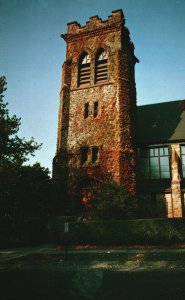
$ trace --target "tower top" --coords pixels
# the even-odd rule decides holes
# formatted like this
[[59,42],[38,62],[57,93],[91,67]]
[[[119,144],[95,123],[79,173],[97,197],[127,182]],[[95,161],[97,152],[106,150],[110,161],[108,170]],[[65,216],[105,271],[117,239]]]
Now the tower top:
[[93,31],[116,27],[120,27],[121,24],[122,26],[125,24],[125,20],[124,15],[122,9],[117,9],[119,10],[114,10],[110,16],[109,15],[107,20],[102,20],[98,15],[90,17],[89,19],[84,26],[80,26],[82,25],[76,21],[75,21],[68,23],[67,24],[67,34],[63,35],[61,35],[65,40],[67,37],[71,37],[76,35],[77,34],[84,34]]

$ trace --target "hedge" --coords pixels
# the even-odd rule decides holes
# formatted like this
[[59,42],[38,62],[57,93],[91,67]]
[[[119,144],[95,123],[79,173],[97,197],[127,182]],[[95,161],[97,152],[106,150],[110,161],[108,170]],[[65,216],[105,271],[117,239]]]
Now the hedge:
[[[147,219],[125,220],[99,221],[78,221],[73,217],[53,217],[48,220],[35,218],[17,222],[12,224],[8,223],[1,224],[1,234],[0,245],[1,247],[12,246],[35,245],[45,243],[58,243],[62,245],[66,244],[66,238],[69,245],[98,245],[103,246],[110,245],[159,245],[185,243],[185,219]],[[64,233],[64,223],[69,222],[69,233]]]
[[[72,219],[60,217],[49,219],[48,226],[48,238],[50,242],[65,243],[67,238],[69,244],[74,245],[80,244],[81,245],[126,245],[143,245],[141,244],[150,245],[158,245],[180,243],[185,242],[185,219],[145,219],[108,221],[93,221],[79,222]],[[64,222],[69,222],[69,234],[64,233]]]
[[0,221],[0,246],[1,248],[8,247],[17,246],[21,246],[38,245],[39,244],[48,242],[48,235],[47,228],[48,220],[45,218],[29,218],[22,220],[23,219],[13,220],[5,219]]

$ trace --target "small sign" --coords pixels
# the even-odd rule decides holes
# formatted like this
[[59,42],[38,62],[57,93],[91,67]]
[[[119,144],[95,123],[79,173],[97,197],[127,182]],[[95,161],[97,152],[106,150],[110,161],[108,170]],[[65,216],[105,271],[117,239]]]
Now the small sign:
[[64,232],[67,233],[69,232],[69,224],[70,223],[66,222],[64,224]]

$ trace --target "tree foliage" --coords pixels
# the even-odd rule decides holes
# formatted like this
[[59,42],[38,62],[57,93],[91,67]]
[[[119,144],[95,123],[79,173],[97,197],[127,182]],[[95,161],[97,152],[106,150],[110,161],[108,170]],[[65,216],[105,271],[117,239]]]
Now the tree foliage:
[[[41,144],[36,143],[33,137],[29,140],[22,138],[18,135],[21,121],[16,115],[11,116],[9,115],[8,104],[4,102],[4,94],[6,90],[6,77],[0,77],[0,233],[1,239],[0,243],[3,242],[6,244],[19,238],[22,224],[29,224],[31,230],[32,226],[32,220],[34,219],[46,220],[48,216],[56,215],[62,212],[63,206],[60,195],[66,190],[50,179],[50,178],[48,169],[43,167],[38,163],[31,165],[25,165],[24,163],[28,160],[30,155],[34,155],[35,151],[41,148]],[[18,230],[14,228],[20,228]]]
[[3,101],[4,95],[5,90],[6,91],[6,77],[0,77],[0,168],[8,166],[12,164],[17,165],[21,165],[28,160],[28,155],[33,155],[36,150],[40,149],[41,145],[35,142],[33,137],[28,142],[25,138],[21,138],[17,135],[21,123],[19,118],[14,115],[10,117],[9,115],[9,111],[7,107],[8,104]]
[[138,197],[138,201],[139,205],[138,214],[140,218],[162,218],[167,216],[167,209],[165,197],[161,195],[161,196],[154,200],[155,199],[152,199],[150,195],[139,195]]
[[10,220],[23,219],[28,217],[39,216],[43,216],[48,214],[49,196],[48,192],[50,183],[49,176],[49,171],[47,168],[41,167],[39,163],[37,163],[31,166],[30,165],[13,168],[6,169],[0,173],[1,188],[0,192],[1,202],[1,218],[7,218]]
[[38,207],[41,199],[41,187],[45,181],[49,179],[49,170],[45,168],[41,167],[39,163],[37,163],[32,166],[24,166],[23,163],[29,159],[29,155],[34,155],[36,150],[40,149],[41,144],[36,143],[32,137],[28,142],[25,138],[20,138],[18,135],[20,124],[20,119],[16,115],[10,116],[7,106],[8,104],[4,102],[4,94],[6,90],[6,77],[0,77],[0,204],[1,208],[0,215],[1,218],[17,218],[21,216],[27,216],[40,211]]
[[92,201],[92,203],[96,212],[98,212],[101,217],[105,217],[117,219],[125,219],[132,218],[136,217],[137,213],[138,206],[136,198],[132,196],[131,197],[124,186],[114,182],[111,183],[106,183],[102,184],[100,190],[95,192],[94,194],[94,198]]

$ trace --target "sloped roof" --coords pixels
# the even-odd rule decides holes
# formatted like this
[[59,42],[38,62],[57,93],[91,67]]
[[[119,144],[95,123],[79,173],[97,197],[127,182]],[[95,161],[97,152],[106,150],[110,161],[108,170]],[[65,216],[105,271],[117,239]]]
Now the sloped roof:
[[180,101],[175,101],[162,103],[140,106],[137,107],[137,138],[137,144],[142,145],[160,143],[164,143],[176,141],[185,141],[185,100],[178,100]]

